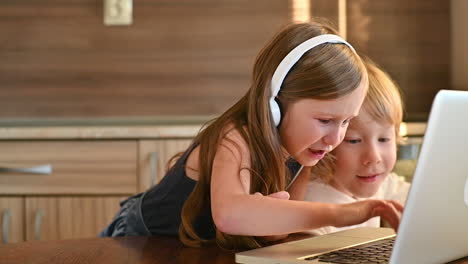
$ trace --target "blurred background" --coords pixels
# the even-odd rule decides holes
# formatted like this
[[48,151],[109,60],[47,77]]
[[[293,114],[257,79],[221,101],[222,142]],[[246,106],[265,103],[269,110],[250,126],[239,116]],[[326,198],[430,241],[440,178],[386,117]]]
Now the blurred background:
[[367,54],[387,71],[402,88],[406,104],[405,121],[426,121],[434,95],[441,89],[468,89],[468,77],[462,72],[468,58],[464,48],[468,42],[464,10],[468,10],[468,0],[430,0],[418,1],[396,0],[223,0],[156,0],[120,1],[130,5],[131,24],[125,25],[108,25],[104,23],[105,1],[97,0],[1,0],[0,7],[0,118],[7,119],[145,117],[216,116],[224,111],[244,94],[248,88],[253,61],[260,49],[279,28],[293,21],[306,21],[316,16],[329,19],[358,50]]
[[349,40],[358,51],[367,54],[390,74],[401,87],[406,105],[405,121],[395,171],[411,181],[433,97],[441,89],[468,90],[468,75],[463,71],[468,65],[468,17],[468,0],[171,0],[0,0],[0,150],[0,244],[23,241],[95,237],[112,219],[122,199],[151,187],[163,177],[170,158],[190,145],[203,123],[225,111],[247,91],[255,55],[280,28],[294,21],[308,21],[314,17],[324,18],[335,24],[342,36]]

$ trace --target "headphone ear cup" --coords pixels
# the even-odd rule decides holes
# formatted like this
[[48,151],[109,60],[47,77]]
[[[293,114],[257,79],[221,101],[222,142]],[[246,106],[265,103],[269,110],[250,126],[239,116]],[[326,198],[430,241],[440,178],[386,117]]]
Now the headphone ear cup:
[[271,99],[270,100],[270,108],[273,121],[275,126],[278,127],[281,121],[281,111],[277,98],[273,98]]

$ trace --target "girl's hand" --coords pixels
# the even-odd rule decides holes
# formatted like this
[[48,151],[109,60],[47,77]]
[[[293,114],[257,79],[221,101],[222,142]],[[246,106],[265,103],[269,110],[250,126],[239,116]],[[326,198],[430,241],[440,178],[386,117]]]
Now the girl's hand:
[[391,200],[365,200],[361,201],[347,204],[343,204],[337,205],[338,207],[337,221],[335,225],[336,227],[340,227],[354,225],[364,222],[373,217],[380,216],[390,224],[395,231],[397,232],[400,221],[402,212],[404,207],[399,202]]
[[[273,193],[269,195],[266,196],[269,197],[278,199],[289,200],[290,196],[288,192],[286,191],[281,191],[279,192]],[[262,237],[267,241],[270,242],[281,240],[287,238],[289,234],[282,234],[284,235],[265,236]],[[264,195],[258,192],[253,195],[258,195],[262,196]]]

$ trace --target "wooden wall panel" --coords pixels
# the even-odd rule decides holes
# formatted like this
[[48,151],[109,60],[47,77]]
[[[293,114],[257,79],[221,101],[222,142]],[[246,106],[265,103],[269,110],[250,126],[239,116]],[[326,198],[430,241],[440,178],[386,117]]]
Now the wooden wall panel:
[[451,84],[454,89],[461,90],[468,90],[468,76],[465,71],[468,67],[468,52],[465,51],[468,46],[468,17],[466,13],[468,9],[468,1],[464,0],[451,0]]
[[[103,26],[102,0],[72,0],[68,1],[46,0],[1,0],[0,8],[0,117],[88,117],[178,115],[217,115],[234,103],[248,88],[252,64],[258,51],[279,27],[291,21],[293,0],[134,0],[134,23],[130,26]],[[407,102],[407,120],[420,120],[426,117],[435,93],[440,89],[450,88],[450,1],[442,0],[410,1],[402,0],[349,0],[340,2],[346,4],[347,37],[357,49],[369,55],[389,72],[402,88]],[[311,16],[321,16],[338,25],[338,11],[340,0],[307,0]]]
[[406,120],[425,120],[436,92],[441,89],[450,89],[450,1],[440,0],[410,1],[404,0],[354,0],[347,3],[347,21],[348,39],[359,50],[367,54],[387,71],[402,88],[406,103],[407,113]]
[[289,1],[279,0],[134,0],[134,23],[130,26],[103,26],[102,0],[77,0],[69,1],[1,0],[0,8],[0,117],[96,117],[111,116],[217,114],[223,111],[238,99],[248,88],[252,63],[257,52],[278,28],[290,20]]
[[338,29],[339,22],[338,13],[338,1],[340,0],[332,0],[334,1],[326,0],[310,0],[310,11],[312,17],[318,17],[326,19],[328,21]]

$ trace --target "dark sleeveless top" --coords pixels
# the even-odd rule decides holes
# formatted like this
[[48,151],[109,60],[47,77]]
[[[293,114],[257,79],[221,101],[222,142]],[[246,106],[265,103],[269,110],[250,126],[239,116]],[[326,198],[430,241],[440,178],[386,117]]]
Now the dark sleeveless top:
[[[141,208],[144,223],[152,235],[177,235],[181,221],[181,214],[184,203],[194,188],[197,182],[186,175],[185,170],[185,166],[188,156],[197,145],[193,145],[185,151],[185,152],[165,175],[159,183],[148,190],[143,197]],[[194,224],[194,228],[198,235],[205,239],[214,239],[215,235],[215,227],[211,213],[211,208],[205,208],[203,212],[199,217]],[[296,175],[301,165],[294,160],[290,159],[287,163],[288,168],[292,173],[292,175]]]

